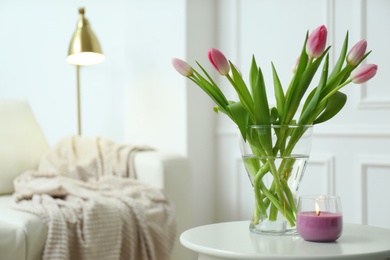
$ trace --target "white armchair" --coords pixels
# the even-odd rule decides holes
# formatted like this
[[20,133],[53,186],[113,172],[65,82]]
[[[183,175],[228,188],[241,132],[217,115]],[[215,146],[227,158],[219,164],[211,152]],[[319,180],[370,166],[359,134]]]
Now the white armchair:
[[[41,157],[49,148],[47,141],[27,102],[14,100],[0,100],[0,213],[0,258],[7,260],[40,260],[47,236],[47,228],[40,218],[35,215],[13,209],[9,205],[13,191],[13,179],[26,170],[36,168]],[[147,151],[135,155],[135,167],[138,178],[157,187],[164,189],[175,205],[178,234],[172,256],[172,260],[192,259],[193,254],[179,243],[179,235],[191,226],[191,217],[188,208],[190,201],[189,193],[190,185],[190,167],[188,159],[181,156],[170,154],[164,154],[157,151]]]

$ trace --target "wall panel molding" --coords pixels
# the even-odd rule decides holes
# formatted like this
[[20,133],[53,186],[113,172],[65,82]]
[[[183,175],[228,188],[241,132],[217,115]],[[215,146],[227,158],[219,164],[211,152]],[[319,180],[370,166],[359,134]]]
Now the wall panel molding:
[[387,125],[372,125],[374,126],[366,125],[361,125],[339,126],[335,126],[327,125],[326,128],[319,127],[315,129],[314,134],[315,138],[316,136],[321,137],[332,137],[355,138],[390,138],[390,125],[386,126]]
[[[335,39],[335,27],[336,23],[334,13],[335,15],[335,4],[334,0],[326,0],[328,1],[324,1],[324,15],[328,29],[328,42],[330,43],[334,43]],[[335,63],[337,58],[335,52],[331,52],[330,55],[330,60],[334,63]]]
[[360,197],[360,215],[362,224],[368,224],[368,200],[369,196],[368,191],[368,184],[369,172],[368,174],[369,169],[380,168],[388,168],[390,173],[390,157],[382,155],[375,156],[371,155],[363,156],[365,155],[361,155],[357,157],[356,164],[356,168],[359,173],[360,178],[358,188],[359,186],[358,194],[360,194],[356,197]]
[[318,165],[324,169],[324,173],[326,174],[326,181],[325,185],[327,192],[328,195],[334,195],[335,193],[336,187],[335,170],[335,155],[333,154],[317,154],[319,153],[310,155],[310,158],[308,162],[308,166],[313,165]]
[[[372,83],[369,82],[361,84],[360,91],[358,106],[359,109],[381,109],[386,108],[386,109],[390,108],[390,97],[383,97],[379,95],[377,96],[369,96],[368,89]],[[367,39],[367,29],[368,25],[367,14],[367,7],[368,3],[367,0],[360,0],[358,3],[358,10],[360,18],[360,39]]]

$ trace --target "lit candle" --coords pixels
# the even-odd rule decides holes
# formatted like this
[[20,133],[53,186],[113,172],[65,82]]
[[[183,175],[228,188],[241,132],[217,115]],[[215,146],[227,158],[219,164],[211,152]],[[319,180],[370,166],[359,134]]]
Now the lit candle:
[[[308,241],[323,242],[328,242],[337,240],[341,236],[342,230],[342,217],[341,210],[335,210],[329,211],[329,209],[322,210],[318,205],[317,201],[321,201],[321,204],[327,205],[323,207],[332,207],[331,205],[335,203],[340,203],[338,200],[338,197],[332,197],[333,199],[329,199],[329,197],[320,196],[316,199],[315,204],[316,209],[311,211],[307,211],[307,205],[306,210],[298,209],[297,220],[297,231],[302,238]],[[301,201],[301,205],[305,203]],[[336,199],[337,201],[331,201]],[[313,197],[310,198],[313,200]],[[305,198],[301,199],[304,200]]]

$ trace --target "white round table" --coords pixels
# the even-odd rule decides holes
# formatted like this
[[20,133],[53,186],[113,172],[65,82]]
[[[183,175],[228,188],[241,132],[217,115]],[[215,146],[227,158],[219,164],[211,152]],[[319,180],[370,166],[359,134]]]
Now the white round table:
[[180,236],[180,240],[183,246],[198,253],[198,260],[222,260],[233,259],[237,260],[252,259],[351,259],[360,259],[364,260],[385,259],[390,259],[390,229],[375,227],[364,225],[344,223],[342,236],[336,241],[328,243],[308,242],[297,236],[277,236],[252,234],[249,230],[249,221],[239,221],[237,222],[230,222],[207,225],[194,228],[187,230]]

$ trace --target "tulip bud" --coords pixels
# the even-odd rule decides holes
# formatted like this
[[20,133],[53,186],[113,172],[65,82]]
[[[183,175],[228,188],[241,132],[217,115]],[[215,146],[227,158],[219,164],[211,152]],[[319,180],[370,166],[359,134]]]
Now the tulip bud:
[[230,66],[226,58],[222,52],[216,49],[212,48],[208,51],[208,57],[210,61],[215,68],[219,73],[220,74],[225,76],[228,75],[228,74],[230,70]]
[[374,77],[377,71],[378,66],[375,64],[365,64],[355,69],[350,75],[350,78],[354,84],[359,84],[363,83]]
[[309,35],[306,45],[306,52],[309,56],[313,58],[317,58],[321,56],[323,53],[325,49],[327,37],[327,28],[323,25],[318,27]]
[[349,65],[354,66],[358,64],[361,60],[366,52],[367,44],[366,40],[361,40],[352,47],[347,56],[346,60]]
[[177,71],[178,72],[182,75],[186,77],[190,77],[193,73],[193,70],[190,65],[186,62],[182,60],[177,58],[173,58],[172,60],[172,64]]

